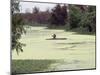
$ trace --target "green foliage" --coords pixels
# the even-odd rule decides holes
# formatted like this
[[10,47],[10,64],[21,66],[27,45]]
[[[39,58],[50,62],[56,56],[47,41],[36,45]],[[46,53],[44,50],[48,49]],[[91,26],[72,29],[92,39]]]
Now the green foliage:
[[96,12],[96,6],[88,6],[88,12]]
[[25,45],[20,42],[19,43],[19,39],[20,39],[22,34],[25,33],[24,25],[22,24],[24,24],[23,19],[22,19],[20,14],[13,14],[12,17],[12,50],[16,49],[17,53],[20,51],[23,52],[22,46],[23,46]]
[[12,10],[11,8],[12,12],[12,34],[11,32],[12,36],[11,34],[12,38],[12,50],[16,50],[18,54],[20,50],[22,53],[23,51],[22,46],[25,45],[23,44],[20,42],[19,43],[19,39],[20,39],[22,34],[25,33],[24,25],[23,18],[20,16],[22,15],[16,12],[17,10],[18,12],[19,2],[15,2],[18,0],[14,0],[12,3]]
[[67,20],[67,6],[66,5],[60,6],[62,5],[58,4],[52,9],[50,20],[50,24],[53,25],[57,26],[62,25],[62,26],[66,24]]
[[91,6],[85,7],[87,6],[81,6],[82,7],[84,7],[84,10],[80,9],[80,7],[80,6],[71,5],[73,6],[70,6],[70,13],[69,11],[70,17],[70,29],[77,28],[79,29],[79,27],[81,32],[82,30],[86,32],[95,32],[96,28],[96,10],[95,6]]
[[96,12],[94,7],[89,7],[87,12],[85,12],[81,18],[81,21],[79,23],[80,26],[87,29],[87,32],[95,32],[96,28]]
[[77,28],[78,26],[79,21],[80,23],[81,18],[81,14],[82,14],[79,8],[74,6],[70,6],[69,10],[70,8],[69,12],[70,22],[69,20],[70,24],[70,29]]

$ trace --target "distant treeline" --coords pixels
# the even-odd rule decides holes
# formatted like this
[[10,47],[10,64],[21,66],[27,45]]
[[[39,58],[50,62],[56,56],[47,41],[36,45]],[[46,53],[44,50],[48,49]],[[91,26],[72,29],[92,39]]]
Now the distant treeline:
[[68,29],[74,29],[76,28],[83,31],[90,32],[95,32],[96,30],[96,8],[95,6],[79,5],[65,5],[65,4],[63,5],[57,4],[55,7],[50,10],[48,8],[46,11],[42,11],[38,10],[41,8],[35,7],[33,8],[33,12],[31,13],[28,12],[24,13],[20,13],[23,19],[24,19],[24,23],[27,24],[33,25],[33,26],[37,24],[41,24],[44,25],[42,24],[46,25],[45,24],[49,27],[47,28],[51,28],[56,27],[56,28],[60,26],[61,26],[65,27],[63,28],[67,30]]

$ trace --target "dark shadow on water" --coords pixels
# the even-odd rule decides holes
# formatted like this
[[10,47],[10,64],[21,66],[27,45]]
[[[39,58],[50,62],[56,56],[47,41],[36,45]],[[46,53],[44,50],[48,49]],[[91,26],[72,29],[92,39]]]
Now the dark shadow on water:
[[89,35],[93,36],[97,34],[94,32],[88,32],[79,30],[78,31],[76,27],[76,29],[64,30],[67,32],[72,32],[72,34],[85,35]]
[[58,44],[65,45],[68,44],[72,44],[70,45],[75,44],[85,44],[87,42],[74,42],[70,43],[55,43]]
[[66,64],[66,63],[69,64],[76,64],[74,65],[81,63],[82,63],[82,61],[75,59],[74,60],[65,62],[62,62]]
[[95,33],[89,32],[85,33],[87,32],[76,32],[72,34],[76,34],[85,35],[88,35],[95,36]]
[[74,43],[66,43],[69,44],[85,44],[87,42],[76,42]]
[[77,47],[74,45],[70,47],[58,48],[57,47],[57,51],[58,49],[63,50],[73,50],[71,49]]

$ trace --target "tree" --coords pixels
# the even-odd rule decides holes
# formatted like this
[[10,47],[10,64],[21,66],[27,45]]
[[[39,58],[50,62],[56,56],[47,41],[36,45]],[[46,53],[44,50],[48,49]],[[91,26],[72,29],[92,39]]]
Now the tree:
[[68,19],[68,14],[67,9],[68,9],[66,5],[64,4],[62,7],[61,13],[63,18],[63,20],[62,24],[65,25],[67,23]]
[[16,50],[16,51],[18,55],[19,51],[23,52],[22,46],[25,44],[23,44],[19,41],[21,37],[22,34],[25,33],[24,24],[23,20],[20,13],[18,12],[20,11],[19,8],[19,0],[12,0],[11,7],[11,9],[12,13],[11,11],[12,17],[11,15],[12,19],[12,29],[10,30],[12,30],[11,34],[12,38],[12,50]]
[[81,9],[79,8],[74,5],[70,5],[69,8],[70,12],[69,10],[70,22],[70,29],[77,28],[81,19],[81,14],[83,13],[79,10]]
[[63,25],[62,26],[66,24],[67,16],[67,6],[66,5],[62,6],[59,4],[58,3],[55,7],[54,9],[53,7],[51,14],[50,23],[57,26],[59,25]]
[[38,7],[34,7],[33,10],[33,11],[34,14],[38,14],[39,12],[39,8]]
[[96,29],[96,10],[95,6],[88,6],[88,9],[85,13],[81,18],[81,20],[79,24],[84,28],[86,28],[88,32],[97,32],[95,31]]
[[76,5],[70,5],[70,27],[71,29],[76,28],[80,29],[80,31],[85,32],[95,32],[96,28],[96,10],[95,6],[90,6]]

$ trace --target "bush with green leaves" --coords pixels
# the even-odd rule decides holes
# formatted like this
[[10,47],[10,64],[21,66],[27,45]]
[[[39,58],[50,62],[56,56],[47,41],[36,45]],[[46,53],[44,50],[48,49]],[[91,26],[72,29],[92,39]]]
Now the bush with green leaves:
[[96,28],[96,12],[94,7],[88,7],[88,11],[86,13],[85,11],[85,15],[84,13],[82,17],[81,16],[81,21],[79,23],[80,26],[87,29],[87,32],[95,32]]
[[[95,32],[96,28],[96,10],[95,6],[79,6],[71,5],[70,8],[70,13],[69,11],[70,19],[70,29],[79,28],[80,28],[80,32],[82,30],[86,32]],[[86,9],[84,10],[80,9],[80,7],[84,7]]]
[[11,12],[12,16],[11,15],[12,21],[12,28],[11,29],[12,33],[11,31],[12,43],[12,50],[16,50],[18,54],[20,51],[23,52],[22,46],[25,44],[23,44],[19,41],[21,37],[21,36],[24,32],[25,34],[24,23],[23,19],[20,13],[19,12],[19,1],[17,0],[12,0],[11,6],[12,4],[11,8]]
[[74,6],[69,6],[69,10],[70,8],[69,13],[69,19],[70,25],[70,29],[77,28],[79,23],[81,19],[81,14],[82,14],[79,8]]

